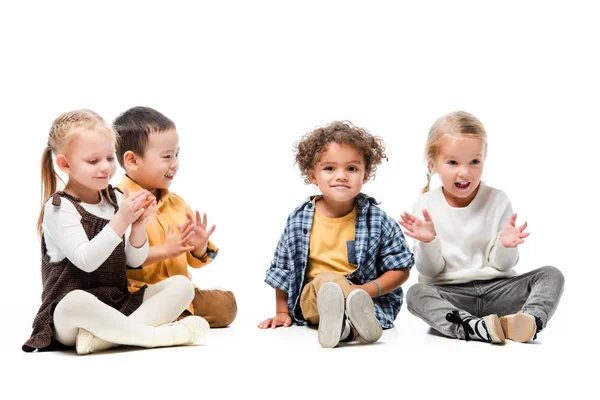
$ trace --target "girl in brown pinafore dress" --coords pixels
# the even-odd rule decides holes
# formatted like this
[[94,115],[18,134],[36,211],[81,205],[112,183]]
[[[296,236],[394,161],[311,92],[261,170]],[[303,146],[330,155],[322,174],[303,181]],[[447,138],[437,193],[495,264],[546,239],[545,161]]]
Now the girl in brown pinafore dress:
[[[41,235],[43,292],[41,306],[34,320],[32,335],[22,347],[25,352],[54,350],[74,346],[79,354],[87,354],[122,345],[157,347],[191,344],[203,339],[210,327],[202,317],[192,316],[173,322],[193,299],[193,285],[186,277],[176,276],[132,294],[127,290],[126,264],[129,260],[137,265],[147,254],[146,224],[152,216],[156,202],[147,190],[134,194],[118,195],[108,182],[115,172],[114,151],[115,133],[98,114],[89,110],[78,110],[63,114],[54,121],[42,159],[43,196],[50,199],[42,206],[37,230],[47,232],[50,236]],[[57,157],[57,165],[70,176],[64,191],[56,192],[57,178],[52,159],[53,154]],[[91,251],[93,262],[81,257],[75,250],[81,246]],[[72,193],[84,196],[89,203],[85,204]],[[70,253],[78,260],[76,264],[65,255]],[[87,210],[97,210],[103,218]],[[52,213],[47,222],[44,212]],[[104,237],[93,240],[103,232]],[[95,204],[99,194],[101,203]],[[71,234],[63,233],[69,228]]]
[[[30,338],[23,346],[23,351],[30,352],[35,350],[44,351],[65,347],[53,337],[53,315],[55,307],[66,294],[74,290],[82,290],[92,294],[104,303],[118,310],[127,316],[137,309],[142,304],[145,287],[133,294],[128,293],[125,263],[125,243],[124,238],[102,265],[97,269],[90,273],[85,272],[77,267],[67,258],[57,262],[51,262],[48,257],[44,237],[42,236],[41,244],[42,252],[42,280],[43,284],[42,303],[33,323],[33,332]],[[80,200],[64,192],[56,192],[52,198],[52,204],[56,207],[60,206],[62,200],[66,200],[72,203],[81,216],[81,223],[90,241],[110,222],[87,211],[79,204]],[[116,214],[118,210],[116,197],[113,189],[109,186],[109,191]]]

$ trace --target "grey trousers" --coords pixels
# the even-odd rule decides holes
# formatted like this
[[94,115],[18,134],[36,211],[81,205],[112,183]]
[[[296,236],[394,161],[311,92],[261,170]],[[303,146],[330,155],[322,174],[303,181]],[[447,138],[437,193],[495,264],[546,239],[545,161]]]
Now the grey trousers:
[[522,312],[535,316],[539,331],[544,328],[558,306],[564,287],[564,277],[561,271],[551,266],[547,266],[510,278],[501,278],[489,280],[479,280],[461,284],[439,285],[417,283],[412,285],[407,292],[407,307],[410,312],[424,321],[436,330],[444,335],[460,339],[465,339],[465,332],[460,324],[452,323],[446,320],[446,315],[457,309],[461,317],[472,316],[481,317],[492,314],[502,316]]

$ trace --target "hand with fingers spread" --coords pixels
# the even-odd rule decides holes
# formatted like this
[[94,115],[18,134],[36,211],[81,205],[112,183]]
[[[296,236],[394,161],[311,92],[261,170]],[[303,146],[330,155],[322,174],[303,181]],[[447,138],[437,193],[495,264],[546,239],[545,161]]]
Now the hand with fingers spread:
[[194,234],[188,242],[194,248],[192,254],[197,258],[202,258],[206,252],[209,239],[216,228],[214,224],[208,231],[207,228],[207,216],[205,212],[201,217],[200,212],[196,211],[196,221],[194,221],[192,213],[186,213],[188,220],[195,226],[193,230]]
[[423,210],[424,221],[406,212],[401,217],[399,223],[405,230],[404,234],[415,239],[425,243],[428,243],[435,239],[436,233],[432,220],[427,210]]
[[257,325],[261,329],[266,329],[271,328],[273,329],[281,326],[286,327],[291,326],[292,322],[290,315],[286,312],[278,312],[274,318],[268,318]]
[[194,250],[194,247],[190,243],[194,235],[194,231],[195,225],[189,219],[182,225],[178,225],[179,232],[175,234],[172,225],[168,225],[166,236],[162,246],[165,252],[165,258],[174,258],[180,255]]
[[521,226],[516,226],[517,213],[512,215],[512,216],[509,222],[501,234],[500,241],[503,246],[507,248],[515,248],[520,244],[524,243],[524,239],[531,234],[528,232],[524,232],[528,224],[525,221]]

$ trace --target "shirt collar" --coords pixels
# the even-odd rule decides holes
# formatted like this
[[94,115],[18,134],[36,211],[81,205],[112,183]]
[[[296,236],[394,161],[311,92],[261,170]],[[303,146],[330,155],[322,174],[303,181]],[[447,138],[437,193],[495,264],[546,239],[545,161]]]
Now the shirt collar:
[[[131,194],[135,193],[144,189],[136,182],[126,174],[125,174],[122,181],[123,187],[128,189]],[[157,206],[160,207],[160,203],[167,202],[170,196],[170,193],[168,189],[159,189],[160,193],[160,197],[157,202]]]
[[[378,204],[375,198],[369,196],[363,193],[359,193],[356,198],[357,209],[362,209],[366,208],[372,204]],[[302,208],[305,208],[308,204],[312,203],[316,197],[321,196],[322,198],[322,194],[317,195],[313,195],[306,198],[302,205]]]

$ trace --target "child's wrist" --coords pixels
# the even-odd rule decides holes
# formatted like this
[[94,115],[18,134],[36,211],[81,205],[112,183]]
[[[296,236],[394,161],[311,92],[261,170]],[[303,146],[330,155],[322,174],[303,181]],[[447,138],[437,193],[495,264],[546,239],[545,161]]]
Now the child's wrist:
[[192,254],[195,258],[200,259],[204,258],[207,255],[208,247],[206,243],[202,248],[199,248],[192,250]]
[[377,288],[377,292],[376,296],[372,296],[374,297],[378,297],[382,295],[382,290],[380,285],[376,280],[372,280],[371,283],[373,283]]

